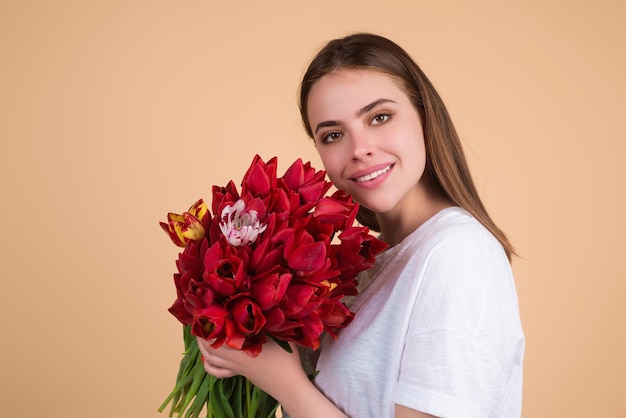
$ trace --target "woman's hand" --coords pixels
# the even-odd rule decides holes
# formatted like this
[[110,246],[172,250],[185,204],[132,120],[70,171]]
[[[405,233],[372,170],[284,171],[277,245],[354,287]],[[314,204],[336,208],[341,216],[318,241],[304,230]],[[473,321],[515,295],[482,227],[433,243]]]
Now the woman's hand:
[[318,391],[306,375],[302,367],[297,348],[292,344],[292,353],[287,352],[272,340],[264,344],[261,352],[255,359],[242,351],[223,346],[217,349],[211,347],[209,342],[197,337],[197,342],[204,359],[204,369],[210,374],[218,378],[225,378],[237,375],[243,375],[255,385],[279,401],[287,412],[294,418],[317,418],[321,416],[331,418],[338,417],[345,418],[346,416]]
[[289,384],[289,379],[300,379],[306,376],[302,368],[297,348],[292,344],[292,353],[287,352],[272,340],[265,343],[260,354],[254,358],[242,351],[225,346],[216,349],[211,347],[211,342],[197,337],[197,342],[204,359],[204,367],[206,372],[218,378],[226,378],[238,375],[242,375],[266,392],[270,393],[282,390],[282,385]]

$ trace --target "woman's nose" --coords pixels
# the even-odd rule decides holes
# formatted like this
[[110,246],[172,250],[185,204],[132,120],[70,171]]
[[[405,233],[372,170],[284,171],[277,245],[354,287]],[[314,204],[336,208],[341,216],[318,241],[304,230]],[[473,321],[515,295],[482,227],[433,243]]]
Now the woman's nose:
[[352,134],[352,159],[356,161],[372,156],[375,149],[375,144],[373,140],[370,136],[363,132],[362,132]]

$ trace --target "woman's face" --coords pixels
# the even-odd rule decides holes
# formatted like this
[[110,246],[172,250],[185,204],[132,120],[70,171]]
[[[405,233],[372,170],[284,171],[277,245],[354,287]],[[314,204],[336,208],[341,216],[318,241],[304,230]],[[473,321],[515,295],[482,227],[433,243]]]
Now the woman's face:
[[427,193],[425,187],[419,183],[424,171],[426,158],[423,130],[419,114],[398,82],[390,76],[382,72],[364,69],[342,69],[326,75],[314,84],[309,94],[307,105],[307,112],[316,146],[329,177],[337,187],[352,195],[354,200],[380,214],[399,215],[413,211],[424,203]]

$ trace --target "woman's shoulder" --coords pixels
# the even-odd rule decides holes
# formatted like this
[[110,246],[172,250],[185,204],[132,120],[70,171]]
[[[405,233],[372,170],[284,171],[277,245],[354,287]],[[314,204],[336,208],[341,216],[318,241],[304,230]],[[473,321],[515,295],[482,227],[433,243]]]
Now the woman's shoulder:
[[470,264],[474,266],[481,264],[500,265],[504,268],[508,268],[509,264],[505,251],[493,234],[469,213],[463,209],[455,206],[444,209],[424,224],[416,231],[420,242],[417,252],[422,252],[421,257],[427,257],[432,262],[449,265]]
[[470,243],[476,244],[482,242],[489,245],[494,244],[500,245],[496,238],[492,235],[490,231],[486,228],[468,212],[462,208],[457,206],[454,206],[443,209],[418,228],[415,232],[416,237],[424,241],[443,242],[451,244],[466,245]]
[[[497,239],[479,222],[471,214],[459,207],[449,207],[439,212],[423,224],[398,245],[379,255],[374,268],[366,273],[367,276],[376,277],[384,273],[385,277],[394,276],[407,277],[410,283],[417,277],[426,277],[441,276],[443,281],[467,280],[470,275],[477,280],[482,280],[491,275],[502,276],[511,276],[510,266],[504,250]],[[365,284],[372,280],[364,280]]]

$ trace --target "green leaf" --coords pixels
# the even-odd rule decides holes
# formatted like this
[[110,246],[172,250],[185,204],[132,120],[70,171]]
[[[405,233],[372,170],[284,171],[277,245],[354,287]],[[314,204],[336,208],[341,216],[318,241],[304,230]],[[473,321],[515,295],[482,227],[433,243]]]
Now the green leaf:
[[217,379],[212,382],[210,390],[209,407],[215,416],[221,418],[235,418],[230,402],[229,396],[227,396],[227,392],[224,391],[225,388],[223,384],[225,380],[230,380],[228,379]]
[[195,396],[207,372],[204,369],[203,363],[200,356],[198,356],[195,363],[193,370],[193,379],[190,386],[185,395],[185,397],[181,407],[182,410],[186,409],[187,406]]
[[201,384],[195,396],[194,402],[192,404],[189,408],[189,411],[192,411],[192,418],[198,418],[204,406],[207,401],[212,380],[215,380],[215,378],[209,374],[205,374]]
[[281,340],[273,336],[268,334],[269,337],[274,341],[282,348],[289,353],[293,353],[293,351],[291,347],[287,341]]

